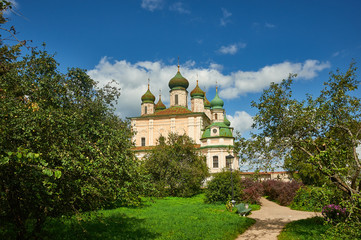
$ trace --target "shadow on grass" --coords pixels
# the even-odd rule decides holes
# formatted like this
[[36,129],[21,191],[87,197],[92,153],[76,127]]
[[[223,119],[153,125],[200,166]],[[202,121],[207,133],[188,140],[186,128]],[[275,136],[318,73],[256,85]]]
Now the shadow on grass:
[[324,221],[322,217],[314,217],[312,218],[304,219],[292,222],[287,224],[285,228],[283,230],[278,239],[282,240],[295,239],[305,240],[310,239],[322,239],[321,234],[325,233],[331,226],[332,225],[324,224]]
[[57,219],[50,220],[47,224],[42,234],[44,239],[57,239],[61,240],[80,239],[100,239],[104,240],[111,239],[125,239],[134,240],[132,239],[149,240],[154,239],[160,236],[160,233],[151,232],[146,228],[144,226],[145,219],[141,219],[133,217],[128,217],[122,214],[114,214],[110,216],[94,215],[86,217],[77,220],[73,219],[65,219],[61,220]]

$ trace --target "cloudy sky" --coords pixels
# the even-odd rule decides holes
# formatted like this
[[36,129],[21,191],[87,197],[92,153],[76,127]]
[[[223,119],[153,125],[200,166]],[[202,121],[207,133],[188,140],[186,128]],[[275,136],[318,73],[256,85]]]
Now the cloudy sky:
[[345,70],[353,58],[360,67],[361,59],[361,0],[249,0],[245,1],[219,0],[186,0],[182,1],[162,0],[107,0],[103,1],[65,0],[16,0],[14,12],[6,14],[10,19],[10,25],[14,25],[20,39],[32,40],[34,46],[39,46],[45,41],[47,51],[56,54],[61,70],[65,72],[68,67],[79,67],[87,70],[90,75],[102,85],[113,79],[118,82],[121,89],[121,95],[116,111],[122,118],[140,115],[141,96],[145,93],[149,77],[151,90],[156,97],[161,92],[163,102],[169,106],[169,93],[168,82],[176,73],[179,56],[181,74],[190,81],[189,93],[194,87],[197,79],[201,88],[207,92],[207,99],[212,100],[215,94],[215,87],[218,83],[220,96],[225,102],[225,109],[232,126],[247,136],[252,123],[252,116],[257,113],[251,106],[251,101],[257,101],[262,91],[272,82],[279,82],[291,73],[298,73],[294,88],[295,97],[302,98],[306,93],[317,95],[322,87],[322,83],[328,79],[329,72],[338,69]]

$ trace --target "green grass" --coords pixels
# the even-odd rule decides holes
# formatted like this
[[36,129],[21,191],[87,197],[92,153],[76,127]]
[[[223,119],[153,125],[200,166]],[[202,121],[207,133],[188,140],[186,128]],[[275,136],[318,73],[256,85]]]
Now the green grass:
[[324,225],[324,221],[322,217],[312,217],[314,218],[304,219],[288,223],[278,237],[279,240],[308,240],[310,239],[315,240],[322,239],[320,235],[324,233],[332,226],[328,225]]
[[78,215],[71,218],[59,218],[49,220],[43,232],[44,239],[123,239],[135,239],[139,240],[146,239],[180,239],[203,239],[215,240],[226,239],[234,239],[256,221],[249,218],[239,216],[233,212],[227,212],[224,204],[205,204],[203,201],[204,195],[201,194],[191,198],[180,198],[172,197],[152,200],[146,199],[143,207],[131,208],[122,207],[110,210],[104,210],[87,214]]

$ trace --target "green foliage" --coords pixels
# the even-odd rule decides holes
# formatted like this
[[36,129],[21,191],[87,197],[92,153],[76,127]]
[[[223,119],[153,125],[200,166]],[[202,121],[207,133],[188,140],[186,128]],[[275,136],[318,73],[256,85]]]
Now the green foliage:
[[321,235],[322,239],[333,240],[340,240],[338,239],[348,240],[361,239],[361,224],[358,220],[354,219],[343,222],[341,222],[335,226],[329,228],[326,232]]
[[323,186],[325,187],[302,186],[297,192],[290,206],[291,208],[295,210],[312,211],[316,211],[321,212],[322,208],[326,205],[333,203],[339,203],[342,196],[340,191],[331,187]]
[[[21,55],[21,60],[16,59],[21,52],[18,46],[7,46],[0,38],[0,207],[0,219],[10,223],[16,230],[18,239],[36,237],[47,217],[52,217],[71,214],[75,212],[96,209],[106,206],[111,202],[117,201],[123,204],[136,205],[140,200],[139,195],[144,188],[143,179],[138,170],[139,165],[130,150],[132,134],[128,122],[123,121],[114,114],[111,104],[119,95],[119,89],[107,85],[100,89],[96,87],[96,83],[82,69],[72,68],[65,74],[59,72],[56,60],[45,51],[32,50],[30,55]],[[1,1],[0,7],[4,7],[5,2]],[[0,25],[4,20],[0,18]]]
[[232,202],[230,201],[232,200],[229,200],[227,201],[225,206],[226,206],[227,211],[232,212],[233,211],[233,207],[234,207]]
[[320,172],[317,167],[311,163],[307,162],[308,155],[301,151],[297,149],[293,149],[289,155],[285,157],[283,167],[292,173],[292,177],[297,180],[302,181],[303,184],[307,185],[311,185],[320,187],[326,183],[331,183],[330,179],[325,175]]
[[334,204],[330,204],[325,206],[322,208],[322,215],[324,216],[325,220],[329,222],[334,224],[336,223],[343,222],[346,218],[348,214],[346,210],[346,208],[342,208],[341,206]]
[[231,177],[233,180],[233,188],[234,200],[239,203],[242,199],[242,192],[241,179],[240,175],[238,171],[232,171],[232,178],[230,171],[223,170],[222,172],[213,174],[212,177],[213,177],[207,184],[207,188],[205,193],[206,195],[206,202],[211,203],[220,202],[225,204],[228,200],[232,200],[232,184]]
[[189,197],[199,192],[208,174],[208,168],[206,162],[206,158],[195,149],[193,140],[186,135],[178,135],[174,133],[170,133],[167,139],[160,137],[158,143],[152,151],[145,158],[143,166],[146,171],[150,174],[150,179],[157,191],[157,196],[176,196]]
[[253,102],[252,106],[257,108],[258,112],[254,118],[254,127],[259,130],[259,134],[254,134],[250,140],[240,139],[237,148],[241,149],[241,158],[243,162],[252,159],[253,164],[269,169],[278,165],[282,165],[282,161],[287,155],[288,159],[293,162],[292,153],[302,156],[300,160],[296,160],[295,165],[301,160],[313,166],[310,170],[316,169],[351,198],[355,195],[359,196],[361,187],[361,162],[356,150],[361,138],[361,96],[357,91],[361,81],[357,80],[355,63],[353,61],[345,73],[338,71],[330,74],[329,81],[325,82],[325,86],[318,97],[307,96],[307,100],[299,101],[292,96],[292,83],[295,75],[290,75],[290,77],[279,84],[272,83],[270,87],[264,91],[258,102]]
[[[227,212],[223,204],[204,204],[204,195],[197,195],[191,198],[187,198],[169,197],[161,199],[144,199],[143,205],[138,207],[125,207],[109,210],[79,214],[72,217],[62,217],[50,219],[46,222],[41,236],[45,239],[59,240],[86,239],[99,239],[106,240],[110,239],[129,240],[144,240],[148,239],[167,240],[171,239],[176,240],[192,239],[205,240],[233,240],[240,234],[253,224],[255,220],[244,217],[240,217],[233,213]],[[0,234],[0,238],[4,240],[4,235]],[[8,236],[11,235],[8,231]]]
[[[322,217],[314,217],[312,218],[304,219],[296,221],[291,222],[287,224],[278,237],[279,240],[308,240],[310,239],[314,240],[318,240],[325,239],[320,235],[325,233],[331,226],[332,225],[324,224],[324,221]],[[340,238],[338,239],[342,239],[344,238]]]

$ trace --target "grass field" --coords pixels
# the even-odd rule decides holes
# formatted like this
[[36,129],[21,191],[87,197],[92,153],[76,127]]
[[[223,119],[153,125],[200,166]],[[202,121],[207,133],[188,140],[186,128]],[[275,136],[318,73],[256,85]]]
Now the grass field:
[[233,212],[227,212],[224,204],[205,204],[203,201],[204,195],[198,195],[191,198],[180,198],[172,197],[160,199],[147,199],[142,207],[132,208],[127,208],[123,207],[110,210],[104,210],[87,214],[78,215],[71,218],[60,218],[52,219],[48,221],[42,235],[46,239],[144,239],[183,239],[181,240],[190,239],[194,240],[198,239],[207,240],[235,239],[235,237],[244,231],[255,222],[255,220],[239,216]]
[[322,217],[313,217],[315,218],[304,219],[292,222],[287,224],[285,228],[278,237],[279,240],[308,240],[310,239],[315,240],[322,239],[321,234],[325,233],[330,227],[330,225],[323,225],[324,221]]

